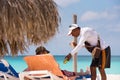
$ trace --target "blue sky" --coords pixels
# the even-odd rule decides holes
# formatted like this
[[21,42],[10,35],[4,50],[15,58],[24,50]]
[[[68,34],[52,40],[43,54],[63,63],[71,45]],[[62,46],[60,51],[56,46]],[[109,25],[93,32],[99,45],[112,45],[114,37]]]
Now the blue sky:
[[[93,28],[99,33],[101,37],[105,42],[111,46],[111,51],[112,55],[120,55],[120,1],[118,0],[54,0],[57,4],[58,5],[58,9],[61,19],[61,23],[59,27],[59,30],[54,37],[50,40],[48,42],[45,46],[51,53],[51,54],[56,55],[67,55],[72,49],[69,44],[73,39],[73,37],[71,36],[67,36],[68,30],[68,26],[73,23],[72,16],[73,18],[73,14],[76,14],[77,16],[77,22],[80,27],[91,27]],[[85,50],[87,49],[82,49],[77,53],[80,55],[90,55],[88,51]],[[29,49],[28,53],[30,54],[34,54],[35,52],[35,46],[31,46]]]

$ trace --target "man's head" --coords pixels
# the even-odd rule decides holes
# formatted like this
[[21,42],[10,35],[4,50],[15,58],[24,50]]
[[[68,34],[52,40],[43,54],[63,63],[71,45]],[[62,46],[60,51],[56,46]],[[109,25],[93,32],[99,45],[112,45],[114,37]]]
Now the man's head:
[[44,54],[48,54],[49,52],[45,47],[41,46],[37,48],[36,51],[36,55]]
[[78,37],[80,34],[80,27],[76,24],[72,24],[69,26],[69,30],[68,35],[73,35],[71,36]]

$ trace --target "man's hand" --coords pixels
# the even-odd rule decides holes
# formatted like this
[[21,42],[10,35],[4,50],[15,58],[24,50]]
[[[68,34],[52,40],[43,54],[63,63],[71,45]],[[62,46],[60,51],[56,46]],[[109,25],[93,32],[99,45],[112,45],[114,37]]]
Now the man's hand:
[[73,41],[69,44],[73,47],[73,48],[77,46],[77,43]]
[[64,60],[64,64],[65,64],[70,60],[72,56],[70,52],[65,58]]

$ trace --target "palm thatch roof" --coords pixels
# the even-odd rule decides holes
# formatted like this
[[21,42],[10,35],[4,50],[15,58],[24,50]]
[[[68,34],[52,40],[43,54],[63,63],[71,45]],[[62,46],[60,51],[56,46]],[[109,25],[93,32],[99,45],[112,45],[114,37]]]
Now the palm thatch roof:
[[57,7],[53,0],[0,0],[0,56],[5,55],[10,53],[13,55],[19,54],[18,53],[18,52],[22,53],[27,49],[29,45],[33,44],[37,45],[38,44],[46,43],[49,39],[55,35],[56,31],[58,31],[58,26],[60,22],[60,18],[57,9]]

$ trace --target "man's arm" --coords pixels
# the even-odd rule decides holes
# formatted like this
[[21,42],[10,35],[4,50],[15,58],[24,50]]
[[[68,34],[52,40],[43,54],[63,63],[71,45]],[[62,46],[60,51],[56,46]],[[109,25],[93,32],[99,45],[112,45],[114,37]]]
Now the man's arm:
[[79,51],[77,50],[80,50],[82,48],[85,41],[87,37],[85,34],[83,37],[82,35],[77,45],[71,52],[72,56],[73,55]]
[[71,56],[78,52],[78,50],[82,48],[85,40],[86,40],[87,36],[86,35],[82,37],[81,37],[79,42],[77,46],[70,52],[72,53],[70,53],[65,57],[64,62],[65,64],[73,57]]

